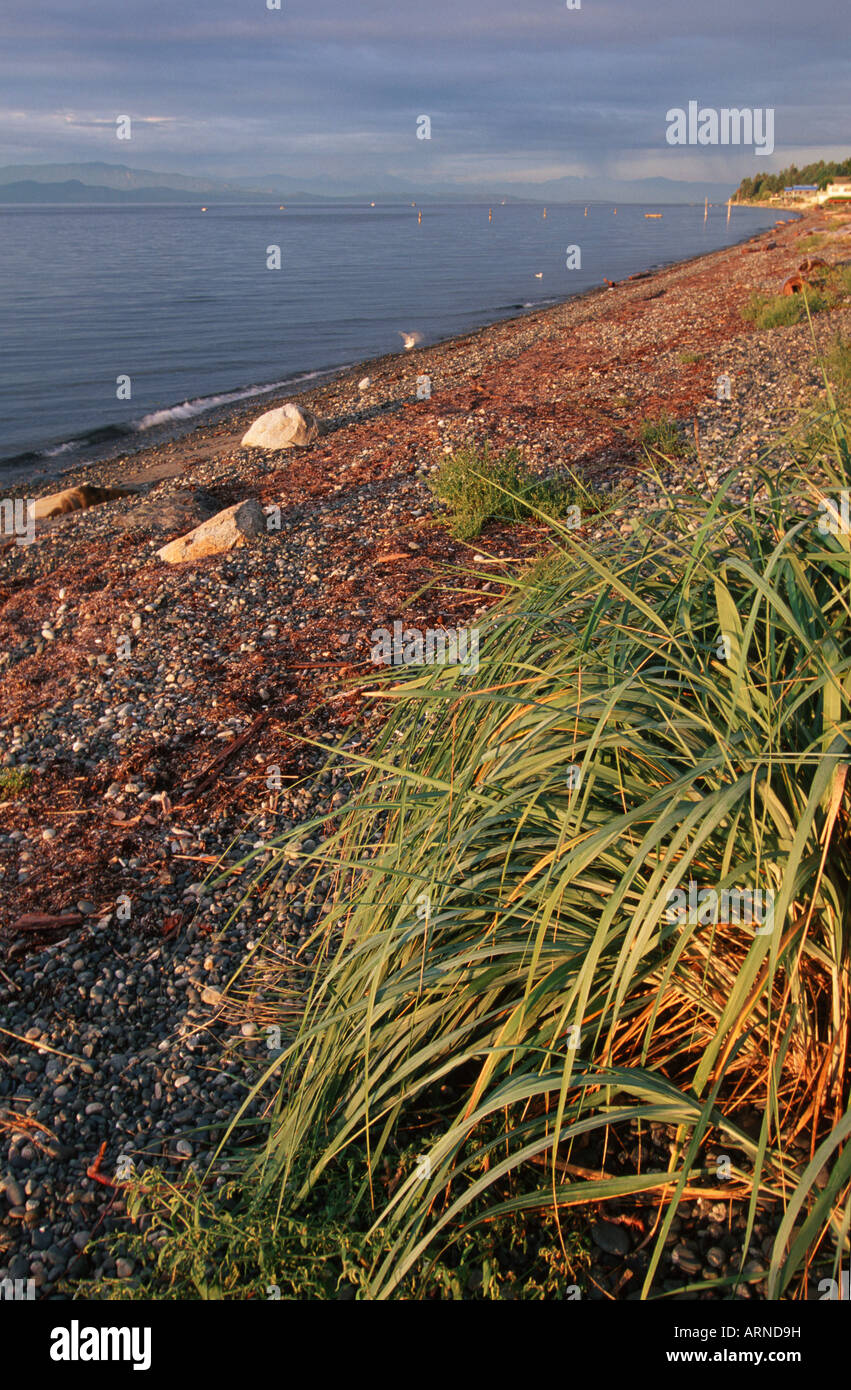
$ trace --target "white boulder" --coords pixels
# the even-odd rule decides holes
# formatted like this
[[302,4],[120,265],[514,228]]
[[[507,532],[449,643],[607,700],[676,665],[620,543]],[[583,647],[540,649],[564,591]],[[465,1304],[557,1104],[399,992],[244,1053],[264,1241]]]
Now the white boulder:
[[253,447],[269,450],[280,450],[295,447],[306,447],[313,443],[319,434],[319,426],[315,416],[308,410],[288,402],[283,406],[264,413],[254,421],[241,440],[241,447]]

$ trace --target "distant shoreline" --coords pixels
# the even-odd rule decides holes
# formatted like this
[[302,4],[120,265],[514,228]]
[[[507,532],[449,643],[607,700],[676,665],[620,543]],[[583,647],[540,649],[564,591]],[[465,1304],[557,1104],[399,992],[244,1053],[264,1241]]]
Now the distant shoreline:
[[818,212],[820,208],[798,204],[779,203],[759,200],[751,201],[741,201],[731,203],[733,207],[746,207],[768,211],[786,211],[793,212],[800,216],[804,216],[810,213]]

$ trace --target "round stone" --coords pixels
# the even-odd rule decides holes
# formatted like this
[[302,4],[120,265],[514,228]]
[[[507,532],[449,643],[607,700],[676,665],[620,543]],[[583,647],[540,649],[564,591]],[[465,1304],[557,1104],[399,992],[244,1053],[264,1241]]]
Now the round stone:
[[591,1233],[594,1241],[600,1249],[611,1255],[625,1255],[629,1253],[631,1246],[628,1234],[620,1225],[607,1221],[596,1221],[593,1226]]
[[672,1258],[677,1267],[688,1275],[694,1275],[700,1272],[701,1262],[696,1252],[684,1244],[678,1244],[672,1252]]

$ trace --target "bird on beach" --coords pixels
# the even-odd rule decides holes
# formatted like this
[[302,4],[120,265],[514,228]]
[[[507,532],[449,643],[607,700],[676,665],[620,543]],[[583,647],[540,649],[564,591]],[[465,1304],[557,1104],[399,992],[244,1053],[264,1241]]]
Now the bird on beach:
[[361,379],[358,384],[358,389],[362,392],[368,390],[371,385],[371,378],[367,376]]
[[418,332],[410,333],[399,331],[399,336],[403,338],[404,348],[407,351],[413,349],[418,343],[422,341],[422,335]]
[[543,277],[543,273],[541,272],[539,273],[535,273],[535,278],[539,278],[539,279]]

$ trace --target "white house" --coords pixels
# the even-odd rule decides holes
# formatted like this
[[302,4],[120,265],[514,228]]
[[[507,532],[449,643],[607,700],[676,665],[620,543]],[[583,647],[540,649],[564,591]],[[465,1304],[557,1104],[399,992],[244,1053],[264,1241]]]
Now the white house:
[[851,178],[843,178],[836,181],[826,187],[824,191],[819,194],[817,200],[819,204],[835,201],[851,201]]

